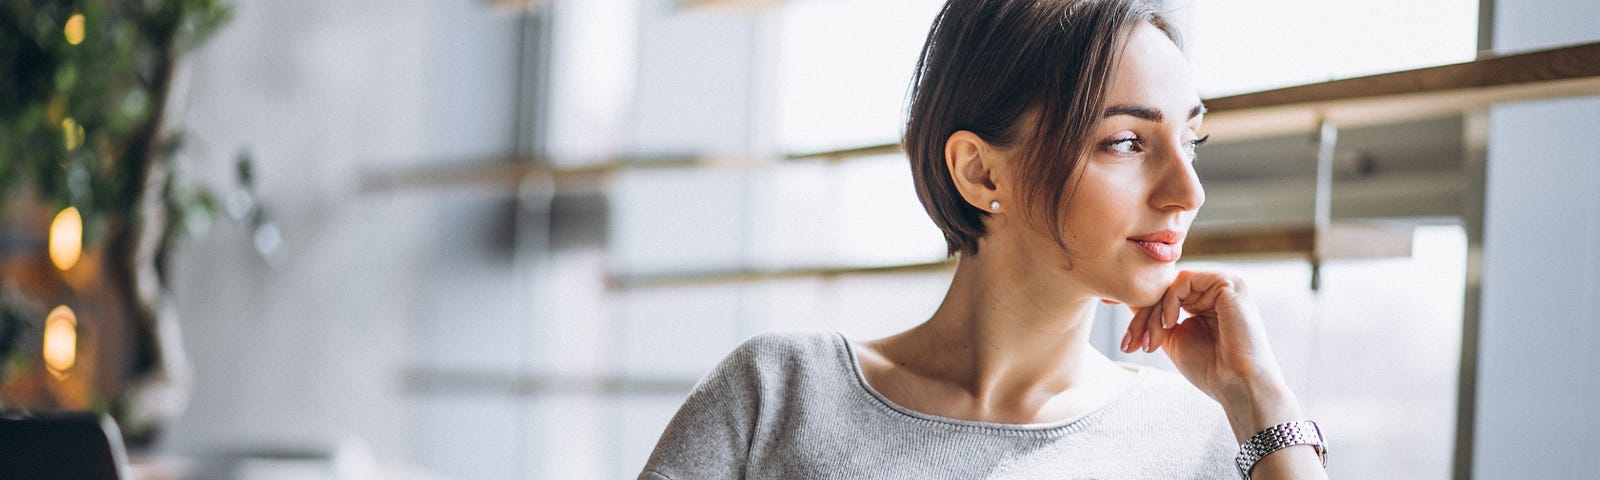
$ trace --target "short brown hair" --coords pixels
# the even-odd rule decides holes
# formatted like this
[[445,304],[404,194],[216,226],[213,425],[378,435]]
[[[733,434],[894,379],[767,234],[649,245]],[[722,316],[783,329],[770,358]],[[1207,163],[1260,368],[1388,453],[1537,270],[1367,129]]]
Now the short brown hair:
[[[933,22],[913,76],[908,120],[902,141],[910,159],[916,190],[920,201],[945,236],[949,255],[977,253],[978,240],[987,232],[982,220],[990,214],[965,202],[953,182],[944,158],[946,140],[955,132],[966,129],[996,147],[1020,146],[1021,171],[1034,173],[1023,178],[1019,187],[1025,210],[1040,213],[1045,225],[1056,226],[1080,159],[1088,150],[1087,138],[1100,113],[1120,42],[1139,23],[1150,23],[1178,43],[1176,31],[1154,7],[1140,0],[949,0]],[[1055,240],[1065,248],[1060,227],[1051,227]]]

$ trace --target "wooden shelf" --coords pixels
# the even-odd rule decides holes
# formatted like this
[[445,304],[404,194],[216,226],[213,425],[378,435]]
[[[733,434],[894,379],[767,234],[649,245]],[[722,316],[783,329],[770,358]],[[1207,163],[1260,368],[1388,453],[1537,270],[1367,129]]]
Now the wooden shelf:
[[822,159],[830,161],[839,161],[854,158],[905,153],[900,143],[881,144],[825,151],[804,153],[788,155],[784,158],[791,160],[816,159]]
[[624,289],[650,287],[672,287],[711,284],[737,283],[795,278],[836,277],[841,275],[927,273],[952,270],[955,265],[953,260],[892,265],[848,267],[785,268],[768,270],[736,269],[690,273],[609,275],[607,281],[607,287],[613,289]]
[[675,7],[679,10],[714,10],[748,12],[760,12],[787,3],[787,0],[678,0]]
[[[1184,261],[1252,258],[1310,258],[1317,245],[1316,229],[1312,224],[1264,225],[1211,224],[1198,225],[1191,230],[1184,247]],[[752,282],[793,278],[835,277],[845,275],[932,273],[954,271],[955,260],[943,261],[879,266],[716,271],[649,275],[612,275],[607,279],[608,288],[619,289],[666,287]],[[1334,222],[1324,233],[1323,259],[1384,258],[1410,256],[1412,242],[1412,226],[1405,224]]]
[[[1208,224],[1194,227],[1185,243],[1183,256],[1187,260],[1206,260],[1261,257],[1287,257],[1310,258],[1318,247],[1316,227],[1310,224],[1274,225],[1239,224]],[[1411,254],[1413,226],[1408,224],[1333,222],[1323,232],[1322,259],[1344,259],[1405,257]]]
[[1600,43],[1586,44],[1482,59],[1470,62],[1340,80],[1211,99],[1204,101],[1208,109],[1204,128],[1221,141],[1234,141],[1280,135],[1315,132],[1321,120],[1326,119],[1341,128],[1392,123],[1465,112],[1499,103],[1570,97],[1600,95]]
[[699,166],[714,167],[722,164],[691,157],[634,158],[579,167],[550,167],[545,158],[507,157],[498,159],[453,162],[445,165],[381,169],[370,171],[362,175],[360,191],[368,193],[460,186],[513,189],[530,179],[549,179],[560,189],[600,189],[619,171],[658,168],[677,168]]

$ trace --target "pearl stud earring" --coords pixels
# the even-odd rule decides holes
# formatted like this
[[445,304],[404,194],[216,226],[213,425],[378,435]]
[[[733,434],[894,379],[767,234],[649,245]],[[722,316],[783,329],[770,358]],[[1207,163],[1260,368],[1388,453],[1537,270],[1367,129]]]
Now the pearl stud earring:
[[991,211],[998,212],[1000,208],[1000,203],[997,199],[988,204]]

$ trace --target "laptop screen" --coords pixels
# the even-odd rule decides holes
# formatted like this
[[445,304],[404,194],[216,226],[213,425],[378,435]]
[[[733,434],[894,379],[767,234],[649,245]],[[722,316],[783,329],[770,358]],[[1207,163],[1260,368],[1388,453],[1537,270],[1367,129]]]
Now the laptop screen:
[[97,480],[121,480],[129,478],[126,472],[127,460],[120,433],[116,425],[108,416],[87,412],[53,412],[25,414],[0,413],[0,479],[62,478]]

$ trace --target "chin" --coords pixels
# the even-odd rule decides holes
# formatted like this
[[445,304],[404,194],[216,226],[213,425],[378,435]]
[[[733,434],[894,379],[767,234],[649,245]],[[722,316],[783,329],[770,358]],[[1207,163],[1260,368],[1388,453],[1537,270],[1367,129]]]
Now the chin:
[[1135,273],[1129,277],[1130,282],[1117,300],[1125,304],[1140,307],[1153,305],[1159,301],[1176,278],[1177,270],[1173,264],[1168,263],[1158,267]]

